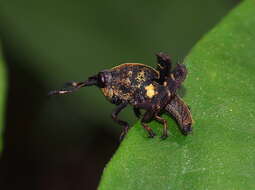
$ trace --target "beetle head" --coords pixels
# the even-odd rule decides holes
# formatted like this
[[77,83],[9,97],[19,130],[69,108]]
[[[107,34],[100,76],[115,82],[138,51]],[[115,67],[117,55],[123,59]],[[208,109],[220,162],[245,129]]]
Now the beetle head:
[[86,81],[77,83],[71,83],[71,85],[68,85],[74,87],[79,88],[87,86],[93,86],[93,85],[97,86],[101,88],[103,88],[108,84],[110,83],[112,76],[111,78],[111,74],[108,70],[105,70],[101,71],[97,74],[90,77]]
[[101,88],[103,88],[108,85],[111,81],[112,77],[111,72],[110,72],[107,70],[102,70],[104,71],[100,71],[96,76],[97,83],[96,85]]

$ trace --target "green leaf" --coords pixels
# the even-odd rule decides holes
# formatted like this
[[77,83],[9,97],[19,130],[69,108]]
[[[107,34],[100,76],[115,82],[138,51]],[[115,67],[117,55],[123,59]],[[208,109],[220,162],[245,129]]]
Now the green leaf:
[[133,127],[104,171],[99,190],[118,189],[144,189],[148,190],[163,189],[187,189],[202,190],[209,189],[213,190],[220,189],[255,189],[255,127],[254,123],[255,119],[255,15],[255,1],[246,0],[235,9],[194,47],[190,54],[184,61],[189,70],[188,78],[185,83],[186,92],[184,99],[190,106],[195,121],[193,133],[189,136],[185,137],[179,132],[176,125],[168,116],[163,116],[169,119],[169,129],[171,133],[170,137],[164,141],[159,138],[162,129],[161,125],[155,122],[149,123],[158,134],[157,138],[151,139],[147,138],[145,132],[138,123]]
[[6,84],[6,72],[4,66],[4,60],[3,58],[1,46],[0,47],[0,154],[2,151],[3,145],[3,141],[2,139],[3,135],[4,117],[5,106]]

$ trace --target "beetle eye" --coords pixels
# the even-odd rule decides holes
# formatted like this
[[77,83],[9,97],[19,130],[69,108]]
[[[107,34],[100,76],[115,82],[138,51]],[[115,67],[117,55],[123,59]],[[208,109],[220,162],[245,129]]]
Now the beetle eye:
[[106,83],[105,85],[106,80],[105,82],[105,77],[103,73],[99,73],[98,76],[98,86],[101,88],[105,87]]

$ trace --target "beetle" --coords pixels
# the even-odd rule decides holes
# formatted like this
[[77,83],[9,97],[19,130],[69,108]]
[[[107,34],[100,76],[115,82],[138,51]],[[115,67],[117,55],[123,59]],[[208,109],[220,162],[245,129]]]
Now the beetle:
[[126,135],[130,127],[126,121],[119,119],[118,114],[128,105],[133,106],[134,113],[139,118],[141,115],[140,109],[146,110],[141,119],[141,123],[144,129],[148,132],[148,136],[151,138],[155,136],[155,134],[148,124],[153,119],[163,124],[163,132],[161,138],[165,140],[168,136],[168,127],[167,120],[161,117],[162,113],[166,112],[172,116],[176,121],[183,135],[188,135],[192,130],[192,124],[193,122],[191,112],[188,105],[181,99],[177,92],[187,75],[187,67],[183,64],[176,64],[175,68],[172,69],[172,62],[170,58],[167,54],[161,52],[156,54],[157,60],[157,65],[156,69],[140,63],[125,63],[109,69],[101,71],[95,75],[89,77],[86,81],[80,82],[70,82],[66,84],[66,88],[49,92],[49,95],[67,94],[75,91],[83,87],[90,86],[96,86],[100,88],[103,94],[111,103],[116,105],[116,106],[111,115],[112,119],[124,128],[120,136],[120,140]]

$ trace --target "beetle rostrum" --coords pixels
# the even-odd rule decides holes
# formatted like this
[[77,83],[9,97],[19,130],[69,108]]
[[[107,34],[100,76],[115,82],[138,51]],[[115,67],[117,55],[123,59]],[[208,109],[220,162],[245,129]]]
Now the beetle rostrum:
[[71,93],[85,86],[96,86],[100,88],[104,96],[113,104],[117,105],[111,115],[114,121],[123,127],[123,130],[120,136],[120,140],[126,135],[129,129],[129,126],[127,122],[119,119],[118,114],[128,105],[134,106],[133,107],[134,112],[137,117],[141,116],[141,109],[145,110],[145,112],[142,116],[141,123],[143,127],[148,133],[149,137],[153,137],[156,135],[148,125],[149,122],[154,119],[163,124],[163,133],[161,137],[163,139],[168,138],[168,127],[167,120],[161,117],[162,113],[166,112],[172,116],[176,121],[183,135],[188,135],[192,130],[192,122],[193,122],[190,110],[186,103],[178,96],[177,92],[187,75],[187,70],[185,64],[177,64],[172,70],[172,63],[169,56],[163,53],[156,54],[157,60],[157,65],[156,69],[140,63],[125,63],[117,66],[110,69],[101,71],[97,74],[88,78],[88,80],[81,82],[74,82],[66,83],[67,87],[61,90],[51,91],[48,95],[66,94]]

